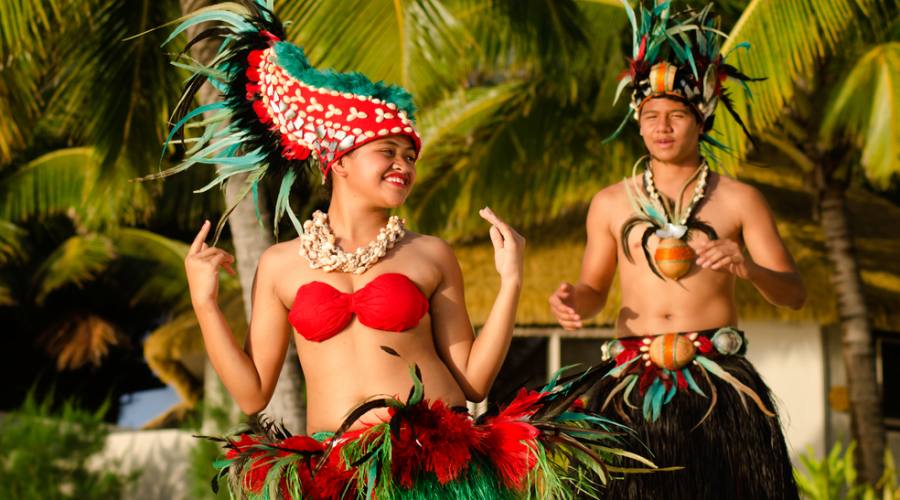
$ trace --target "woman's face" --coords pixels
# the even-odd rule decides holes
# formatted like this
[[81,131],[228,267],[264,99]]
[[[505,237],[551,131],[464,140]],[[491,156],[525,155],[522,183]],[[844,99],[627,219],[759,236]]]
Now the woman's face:
[[645,144],[652,158],[662,161],[678,163],[691,158],[697,154],[700,135],[702,132],[700,124],[694,113],[688,105],[680,101],[667,98],[652,98],[643,105],[639,117],[640,130]]
[[401,206],[409,194],[416,177],[416,165],[417,155],[412,139],[402,135],[393,135],[367,143],[344,156],[333,168],[335,188],[346,189],[353,195],[361,196],[375,205],[390,208]]

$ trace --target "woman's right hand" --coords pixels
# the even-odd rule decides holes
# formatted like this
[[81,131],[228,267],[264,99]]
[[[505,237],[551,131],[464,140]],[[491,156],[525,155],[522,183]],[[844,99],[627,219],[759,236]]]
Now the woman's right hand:
[[207,219],[204,223],[192,244],[185,259],[185,268],[192,301],[195,307],[200,305],[215,304],[217,300],[218,284],[218,271],[220,267],[233,276],[237,274],[232,267],[235,258],[225,251],[218,248],[208,246],[205,242],[212,224]]

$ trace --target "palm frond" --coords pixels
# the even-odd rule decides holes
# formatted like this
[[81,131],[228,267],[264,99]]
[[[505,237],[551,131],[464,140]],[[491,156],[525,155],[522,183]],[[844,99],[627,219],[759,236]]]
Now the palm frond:
[[9,286],[1,281],[0,282],[0,307],[4,307],[15,306],[17,303]]
[[[422,111],[425,149],[420,168],[420,177],[408,203],[408,212],[416,229],[454,239],[475,231],[479,234],[482,224],[477,215],[477,208],[489,205],[519,226],[542,224],[572,210],[580,210],[597,190],[625,173],[619,166],[625,164],[633,144],[626,142],[603,147],[600,142],[620,114],[609,107],[616,88],[615,76],[622,65],[618,33],[608,29],[612,18],[623,27],[627,21],[621,9],[592,4],[581,12],[582,21],[592,35],[585,50],[581,50],[568,63],[569,73],[565,79],[555,78],[555,72],[543,73],[540,65],[505,68],[480,67],[484,81],[499,81],[504,83],[468,88]],[[482,43],[486,47],[503,40],[503,36],[495,36],[495,41]],[[517,56],[511,51],[507,56],[513,62]],[[461,19],[474,14],[458,13]]]
[[16,221],[35,217],[44,218],[81,207],[85,198],[85,186],[93,181],[96,176],[97,158],[92,148],[83,147],[58,150],[43,155],[15,169],[14,173],[0,180],[0,218]]
[[894,175],[900,172],[900,77],[897,73],[900,68],[900,42],[888,42],[871,48],[859,59],[843,80],[836,88],[823,117],[819,138],[823,144],[841,143],[847,138],[863,152],[861,162],[870,181],[879,188],[887,188]]
[[186,281],[184,277],[184,261],[189,245],[146,230],[131,228],[121,228],[110,234],[119,258],[129,261],[133,265],[140,263],[151,268],[146,275],[141,277],[141,283],[129,299],[130,304],[149,303],[184,306],[189,304],[189,295]]
[[430,143],[438,147],[448,138],[465,133],[476,128],[492,117],[513,98],[519,96],[522,82],[516,81],[509,81],[500,85],[470,88],[462,88],[436,104],[422,111],[419,118],[419,127],[423,144],[423,161],[419,163],[419,168],[424,168],[422,174],[427,174],[428,167],[427,148]]
[[100,159],[93,147],[73,147],[50,152],[14,169],[8,176],[0,179],[0,218],[17,221],[34,217],[43,218],[60,214],[69,215],[78,226],[85,229],[92,229],[121,222],[133,222],[146,218],[151,209],[151,191],[149,186],[139,183],[120,182],[116,183],[107,178],[107,182],[101,183]]
[[[542,73],[553,73],[564,75],[573,59],[580,57],[579,52],[591,49],[589,42],[591,28],[583,11],[575,0],[491,0],[463,2],[464,7],[470,15],[464,21],[471,26],[484,50],[485,60],[509,64],[511,56],[523,64],[536,64]],[[621,4],[615,1],[614,6],[621,11]]]
[[[827,2],[815,0],[752,0],[747,6],[722,48],[722,53],[729,56],[727,62],[739,68],[743,73],[752,77],[766,77],[767,80],[751,84],[752,100],[746,91],[735,88],[731,95],[735,111],[740,115],[748,118],[750,130],[765,131],[780,118],[784,107],[795,96],[795,85],[798,80],[809,80],[815,70],[816,63],[841,44],[853,31],[863,16],[877,7],[879,0],[834,0]],[[731,148],[733,152],[721,156],[721,165],[731,171],[746,154],[749,148],[749,142],[735,121],[725,116],[718,116],[711,136]],[[738,45],[744,42],[751,44],[749,50],[740,49]]]
[[282,19],[293,21],[293,29],[289,28],[289,38],[304,48],[311,62],[318,67],[332,67],[342,71],[351,70],[360,71],[373,79],[380,79],[405,87],[415,95],[420,106],[444,89],[453,88],[465,75],[456,70],[456,63],[464,59],[467,50],[471,50],[471,38],[463,24],[458,22],[441,0],[372,0],[364,2],[347,2],[343,0],[325,0],[316,2],[285,2],[275,8]]
[[477,215],[478,208],[488,205],[520,228],[548,222],[574,208],[583,207],[598,190],[626,173],[617,166],[626,165],[631,154],[624,143],[601,147],[601,136],[606,124],[597,125],[586,119],[573,119],[581,110],[580,106],[561,106],[555,98],[536,97],[526,104],[519,95],[469,135],[446,139],[431,152],[427,174],[415,189],[409,202],[417,229],[427,232],[438,232],[446,238],[455,239],[474,231],[479,232],[482,224]]
[[33,279],[36,303],[42,304],[49,294],[56,290],[66,286],[72,286],[81,287],[99,275],[115,257],[114,245],[108,238],[97,234],[73,235],[56,248],[40,265]]
[[82,312],[76,312],[55,322],[39,336],[38,342],[43,345],[49,354],[56,358],[57,371],[72,370],[77,369],[88,364],[99,366],[108,354],[111,347],[124,343],[126,339],[122,333],[111,323],[98,315]]
[[114,193],[103,192],[102,185],[136,177],[155,169],[166,130],[164,118],[174,104],[173,100],[179,95],[181,73],[170,68],[168,56],[159,46],[166,35],[165,30],[152,31],[146,35],[124,40],[131,36],[162,25],[179,15],[178,2],[143,0],[125,2],[108,0],[97,2],[93,13],[60,34],[66,44],[60,59],[59,83],[48,107],[48,118],[63,127],[78,131],[78,138],[95,147],[100,157],[103,176],[98,184],[98,197]]
[[40,67],[46,55],[46,33],[55,30],[54,24],[60,20],[58,2],[44,1],[10,1],[0,3],[0,68],[3,76],[0,80],[0,123],[0,164],[11,161],[14,151],[25,145],[32,120],[38,115],[41,103],[39,84]]
[[10,163],[17,151],[22,149],[28,141],[28,131],[39,111],[41,101],[38,89],[38,70],[34,61],[19,54],[8,58],[4,61],[0,61],[0,68],[3,76],[0,80],[0,114],[3,118],[0,122],[0,164]]
[[11,222],[0,219],[0,265],[4,265],[23,256],[23,239],[26,233],[23,229]]
[[29,50],[39,54],[43,51],[47,32],[57,28],[56,23],[62,19],[61,12],[63,5],[59,0],[43,0],[41,1],[16,1],[0,2],[0,59],[5,60],[11,55]]

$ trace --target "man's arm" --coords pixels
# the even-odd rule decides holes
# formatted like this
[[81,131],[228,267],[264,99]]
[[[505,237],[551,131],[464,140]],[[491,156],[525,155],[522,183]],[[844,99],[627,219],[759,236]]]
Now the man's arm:
[[742,235],[748,255],[744,253],[736,242],[729,240],[720,240],[708,242],[699,249],[697,264],[705,268],[731,273],[741,278],[749,280],[767,301],[775,305],[798,309],[806,302],[806,292],[802,279],[791,256],[779,234],[772,213],[759,191],[747,185],[739,184],[740,196],[735,197],[741,201]]
[[613,187],[604,190],[594,196],[586,219],[587,239],[579,281],[576,285],[563,282],[549,299],[553,312],[561,326],[568,330],[574,330],[582,327],[582,319],[594,317],[605,305],[615,273],[617,262],[617,244],[610,227],[608,207],[612,205]]

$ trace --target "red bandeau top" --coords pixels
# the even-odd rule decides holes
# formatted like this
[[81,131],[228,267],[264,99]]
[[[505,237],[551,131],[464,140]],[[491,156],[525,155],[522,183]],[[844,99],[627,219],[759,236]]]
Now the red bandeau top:
[[319,281],[314,281],[301,286],[298,290],[288,316],[289,321],[300,335],[310,341],[322,342],[341,332],[352,320],[354,313],[363,325],[378,330],[397,332],[408,330],[416,326],[429,309],[429,303],[426,297],[412,281],[403,274],[395,273],[381,274],[359,290],[351,293],[342,292],[330,285]]

